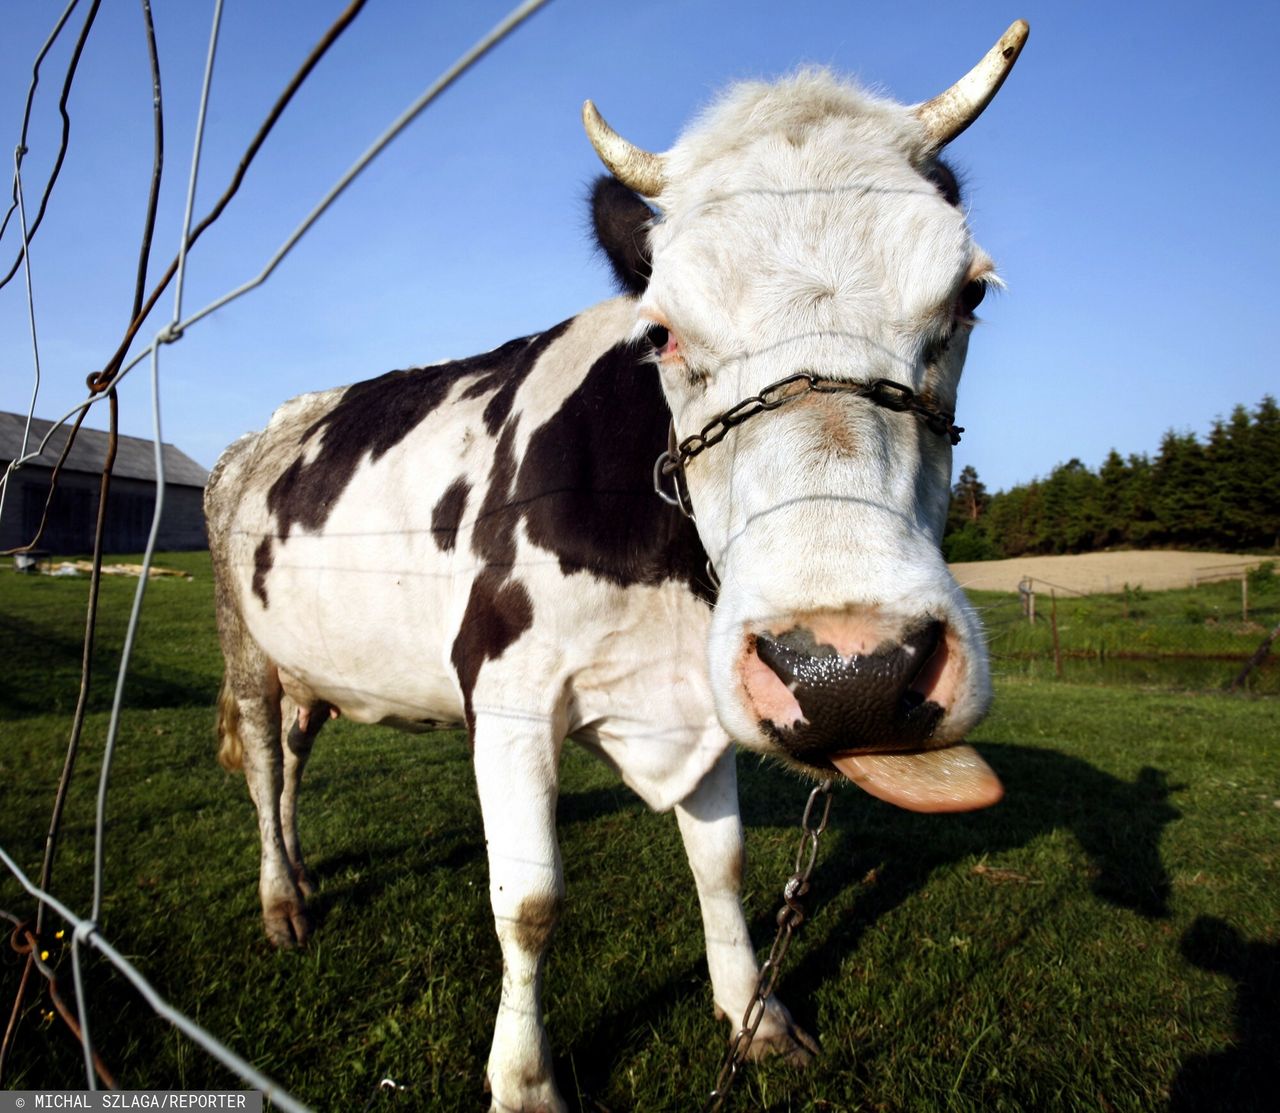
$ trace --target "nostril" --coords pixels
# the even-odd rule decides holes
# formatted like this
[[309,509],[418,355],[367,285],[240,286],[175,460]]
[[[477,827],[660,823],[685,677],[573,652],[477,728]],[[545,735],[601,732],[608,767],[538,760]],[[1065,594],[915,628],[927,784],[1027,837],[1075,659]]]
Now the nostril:
[[829,686],[840,676],[847,676],[850,671],[856,671],[857,657],[845,662],[833,647],[815,645],[812,634],[805,630],[793,630],[774,638],[760,633],[756,638],[756,654],[794,693],[797,687],[820,688]]
[[[944,628],[942,621],[930,620],[903,636],[902,647],[905,657],[907,684],[914,686],[921,676],[925,674],[943,642]],[[916,693],[908,689],[908,696]]]
[[796,626],[778,635],[769,636],[761,634],[760,637],[801,657],[839,657],[839,651],[832,645],[819,642],[812,630],[803,626]]
[[918,654],[922,661],[927,659],[936,649],[942,637],[944,627],[942,621],[934,619],[926,621],[903,637],[902,644],[914,654]]

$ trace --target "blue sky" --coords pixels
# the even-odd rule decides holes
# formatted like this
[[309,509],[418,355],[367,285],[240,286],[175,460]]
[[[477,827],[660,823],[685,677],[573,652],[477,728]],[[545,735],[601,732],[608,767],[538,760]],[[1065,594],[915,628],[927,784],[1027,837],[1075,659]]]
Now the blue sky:
[[[959,420],[969,431],[955,453],[994,489],[1029,479],[1074,456],[1096,468],[1109,448],[1154,453],[1166,428],[1205,432],[1214,417],[1280,389],[1273,353],[1280,293],[1275,54],[1280,44],[1280,5],[1163,3],[742,3],[555,0],[439,100],[344,196],[263,288],[212,316],[162,353],[164,435],[208,467],[235,436],[262,425],[283,398],[403,366],[472,353],[550,325],[613,292],[586,234],[584,192],[599,168],[578,120],[586,96],[630,139],[659,151],[726,81],[783,73],[801,63],[826,63],[908,103],[928,98],[966,71],[1016,17],[1030,20],[1031,40],[1003,92],[949,153],[967,181],[973,228],[1009,283],[1007,293],[984,304],[961,391]],[[56,418],[83,396],[83,379],[113,352],[126,323],[151,161],[149,83],[137,0],[104,0],[69,103],[72,145],[47,218],[31,249],[44,380],[37,415]],[[259,157],[235,202],[192,252],[185,305],[191,311],[255,274],[325,190],[397,113],[512,6],[505,0],[445,4],[373,0],[309,81]],[[343,2],[226,2],[196,215],[218,196],[267,107]],[[154,0],[167,122],[167,177],[152,267],[158,273],[176,250],[212,3]],[[16,144],[32,59],[65,4],[59,0],[9,0],[0,45],[0,129]],[[31,355],[21,278],[0,291],[0,409],[25,411],[31,391]],[[57,145],[57,95],[80,9],[43,67],[24,171],[30,209]],[[141,368],[122,390],[123,430],[150,435],[149,385]],[[0,243],[5,270],[16,252],[16,227]]]

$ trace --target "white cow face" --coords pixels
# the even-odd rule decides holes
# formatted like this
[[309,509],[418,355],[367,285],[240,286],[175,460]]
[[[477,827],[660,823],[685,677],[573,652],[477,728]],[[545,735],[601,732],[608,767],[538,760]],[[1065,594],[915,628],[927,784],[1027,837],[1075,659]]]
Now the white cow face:
[[[871,791],[904,806],[937,811],[982,806],[999,798],[1000,784],[972,750],[957,745],[985,714],[990,700],[989,670],[980,624],[939,555],[951,476],[951,439],[913,412],[896,412],[855,394],[810,392],[750,418],[687,463],[684,475],[701,539],[721,581],[707,652],[720,721],[737,740],[821,776],[838,769]],[[885,379],[908,387],[934,411],[954,412],[975,306],[995,279],[993,263],[971,238],[950,174],[935,161],[939,142],[927,113],[870,97],[819,70],[772,85],[739,85],[663,157],[639,152],[625,165],[662,211],[649,234],[652,274],[638,305],[637,333],[649,338],[679,439],[689,437],[740,402],[799,372],[860,384]]]

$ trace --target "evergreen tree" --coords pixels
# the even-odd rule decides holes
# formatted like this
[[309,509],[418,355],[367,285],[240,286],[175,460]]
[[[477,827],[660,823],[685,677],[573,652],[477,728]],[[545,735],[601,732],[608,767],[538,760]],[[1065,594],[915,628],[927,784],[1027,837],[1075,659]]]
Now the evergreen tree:
[[1234,548],[1249,545],[1260,532],[1255,494],[1251,489],[1248,460],[1252,431],[1249,415],[1244,406],[1238,405],[1233,409],[1229,422],[1214,420],[1206,448],[1208,508],[1212,533],[1224,547]]
[[1153,468],[1153,502],[1160,533],[1159,540],[1166,544],[1187,545],[1203,544],[1212,534],[1208,492],[1208,470],[1205,452],[1193,433],[1179,433],[1169,430],[1162,439],[1159,453]]
[[1097,545],[1104,548],[1119,545],[1128,539],[1128,535],[1134,471],[1113,447],[1099,470],[1098,506],[1099,524],[1096,539]]
[[1280,551],[1280,409],[1274,396],[1265,395],[1254,411],[1253,422],[1247,442],[1248,450],[1242,467],[1247,477],[1243,485],[1254,508],[1254,532],[1251,545]]

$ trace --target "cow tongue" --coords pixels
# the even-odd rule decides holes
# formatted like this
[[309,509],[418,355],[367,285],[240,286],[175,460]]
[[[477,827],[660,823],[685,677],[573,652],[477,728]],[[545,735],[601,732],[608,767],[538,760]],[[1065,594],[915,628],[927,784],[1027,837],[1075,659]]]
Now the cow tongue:
[[949,748],[913,753],[842,754],[830,758],[836,768],[857,785],[874,796],[905,809],[918,812],[956,812],[980,809],[997,803],[1003,797],[1003,786],[992,769],[970,745],[956,745]]

